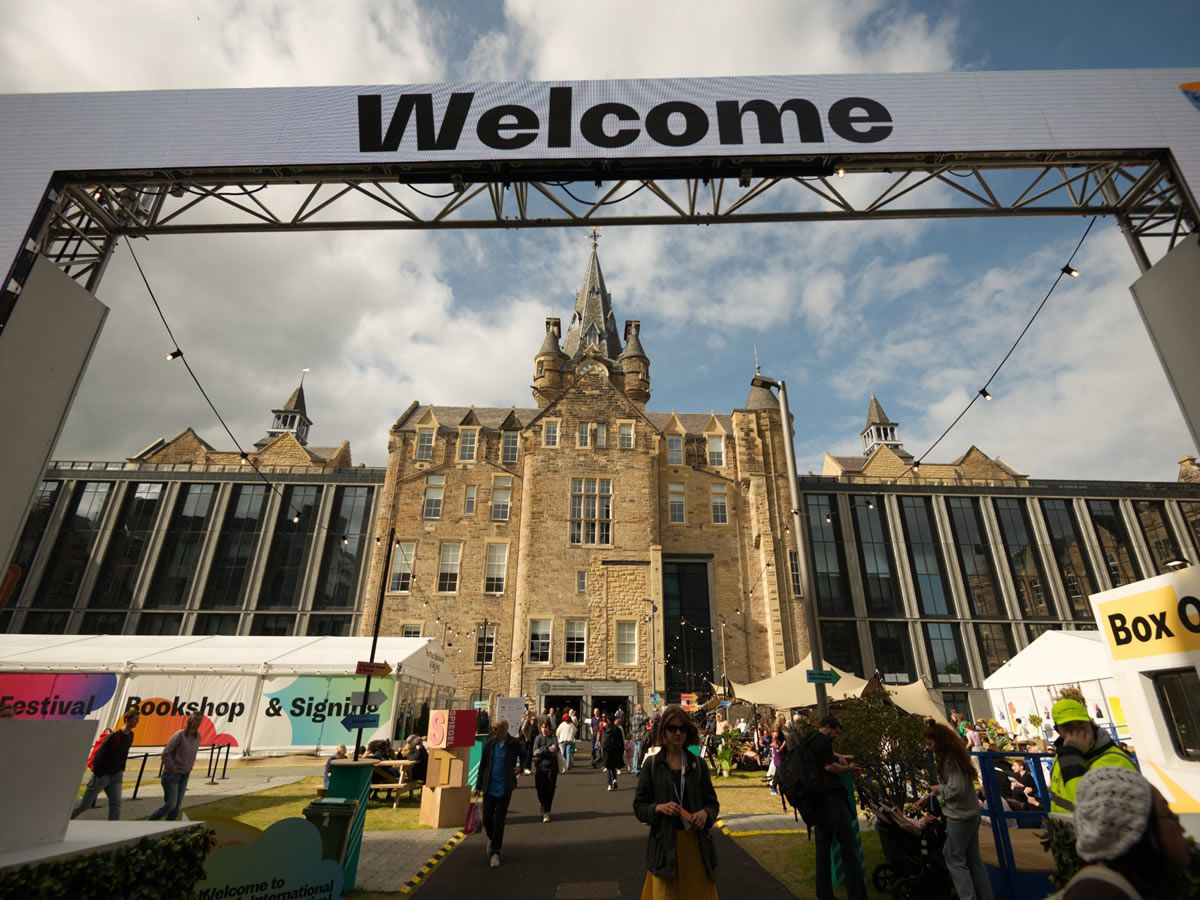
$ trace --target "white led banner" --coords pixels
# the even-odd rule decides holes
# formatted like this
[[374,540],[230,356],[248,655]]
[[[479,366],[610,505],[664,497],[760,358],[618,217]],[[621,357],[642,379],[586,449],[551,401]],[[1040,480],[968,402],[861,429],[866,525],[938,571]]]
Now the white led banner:
[[729,159],[786,155],[848,160],[862,154],[1169,149],[1194,198],[1200,185],[1200,69],[798,76],[529,83],[457,84],[0,96],[0,258],[8,268],[53,172],[113,172],[394,163],[619,159],[655,160],[706,157]]

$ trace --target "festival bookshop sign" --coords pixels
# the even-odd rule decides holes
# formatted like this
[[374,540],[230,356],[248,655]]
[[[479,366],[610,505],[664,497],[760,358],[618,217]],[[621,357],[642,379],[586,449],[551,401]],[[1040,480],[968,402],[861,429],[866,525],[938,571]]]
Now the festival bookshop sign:
[[[128,676],[118,689],[118,675],[111,673],[0,673],[0,700],[13,704],[18,718],[98,720],[101,727],[113,727],[127,709],[136,709],[142,714],[134,734],[134,746],[161,747],[192,713],[202,713],[201,745],[229,745],[244,749],[284,749],[334,745],[352,740],[355,734],[343,726],[342,718],[363,712],[352,696],[362,690],[362,679],[355,676],[275,676],[192,674],[152,674]],[[395,681],[382,680],[374,684],[366,713],[380,715],[379,735],[389,737]]]

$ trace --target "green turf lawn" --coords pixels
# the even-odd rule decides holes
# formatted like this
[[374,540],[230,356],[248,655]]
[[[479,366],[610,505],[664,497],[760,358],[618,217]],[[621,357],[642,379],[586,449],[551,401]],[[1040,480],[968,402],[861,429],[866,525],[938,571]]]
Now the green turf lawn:
[[[767,835],[736,838],[741,847],[798,898],[816,898],[814,881],[815,865],[815,845],[803,834],[791,835]],[[883,862],[883,855],[878,836],[874,831],[864,831],[861,835],[866,862],[868,893],[871,898],[886,898],[892,895],[875,891],[871,883],[870,875],[876,865]],[[834,889],[840,896],[845,891],[844,887]]]
[[[303,817],[303,809],[316,798],[316,790],[322,783],[322,776],[312,776],[288,785],[228,798],[186,809],[189,818],[216,816],[233,819],[264,830],[278,820],[291,817]],[[369,803],[366,818],[365,829],[369,831],[412,830],[426,827],[419,824],[420,791],[410,797],[402,795],[399,808],[393,809],[390,801]]]

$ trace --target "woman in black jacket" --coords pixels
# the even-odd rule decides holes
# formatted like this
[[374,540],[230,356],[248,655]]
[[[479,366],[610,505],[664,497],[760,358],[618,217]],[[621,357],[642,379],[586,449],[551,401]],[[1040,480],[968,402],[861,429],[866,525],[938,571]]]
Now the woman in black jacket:
[[645,859],[647,874],[641,900],[678,900],[696,898],[717,899],[715,883],[716,858],[710,831],[719,813],[719,803],[707,767],[686,748],[699,742],[697,727],[679,706],[670,706],[663,713],[657,734],[658,752],[646,758],[640,772],[633,805],[636,818],[650,826]]
[[603,745],[603,757],[609,791],[616,790],[618,786],[618,776],[624,765],[625,751],[625,735],[623,730],[607,713],[604,717]]
[[533,741],[533,761],[535,773],[535,785],[539,800],[543,822],[549,822],[559,769],[559,743],[553,731],[551,718],[544,718],[539,723],[540,733]]

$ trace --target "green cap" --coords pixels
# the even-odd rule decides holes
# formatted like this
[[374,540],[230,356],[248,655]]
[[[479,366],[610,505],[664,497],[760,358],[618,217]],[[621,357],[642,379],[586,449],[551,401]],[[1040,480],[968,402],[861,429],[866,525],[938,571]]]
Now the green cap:
[[1091,718],[1083,704],[1073,699],[1060,699],[1053,705],[1051,717],[1056,725],[1074,722],[1090,722]]

